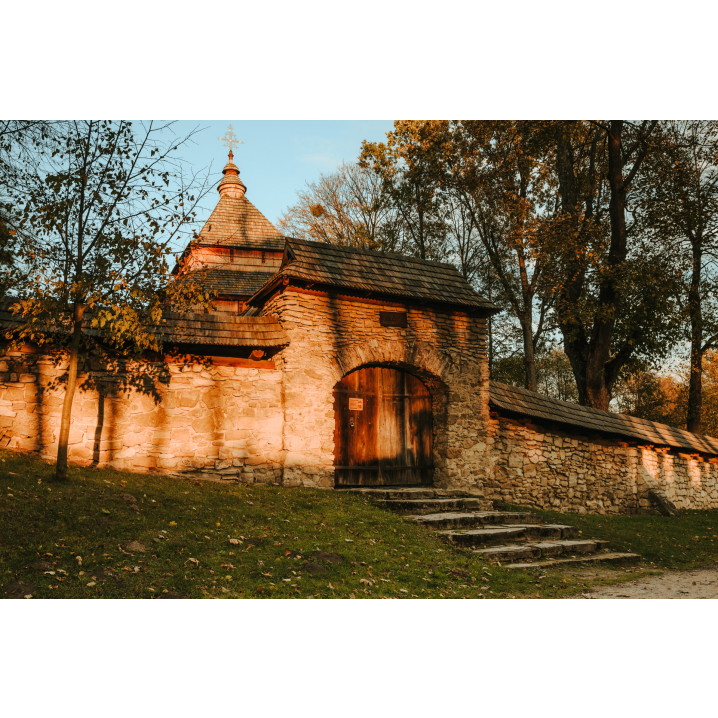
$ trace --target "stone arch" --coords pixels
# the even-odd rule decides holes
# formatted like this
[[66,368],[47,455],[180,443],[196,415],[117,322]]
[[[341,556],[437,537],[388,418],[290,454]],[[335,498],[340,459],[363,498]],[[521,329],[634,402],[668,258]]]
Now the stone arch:
[[454,360],[448,353],[438,350],[428,343],[422,342],[409,343],[370,340],[361,344],[355,344],[344,347],[338,351],[334,368],[336,383],[346,375],[363,366],[380,365],[400,368],[415,374],[430,385],[436,385],[436,380],[445,387],[449,381],[449,376],[454,365]]

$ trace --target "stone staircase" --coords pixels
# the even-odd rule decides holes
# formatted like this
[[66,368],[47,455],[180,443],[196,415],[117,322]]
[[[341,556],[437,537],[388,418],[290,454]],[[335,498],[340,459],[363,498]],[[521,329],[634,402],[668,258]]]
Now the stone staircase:
[[640,560],[639,554],[612,552],[605,541],[582,538],[575,526],[560,524],[541,524],[538,515],[528,511],[493,511],[493,503],[484,499],[481,495],[463,492],[428,488],[381,487],[373,488],[348,489],[370,497],[380,506],[403,515],[408,520],[436,531],[452,545],[470,550],[489,561],[510,568],[538,568],[595,562],[607,562],[615,564],[631,564]]

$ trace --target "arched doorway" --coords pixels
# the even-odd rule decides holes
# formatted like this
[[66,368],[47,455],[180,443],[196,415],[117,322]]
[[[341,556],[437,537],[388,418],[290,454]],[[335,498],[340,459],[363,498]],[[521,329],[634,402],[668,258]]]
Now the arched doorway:
[[398,369],[383,367],[365,367],[348,374],[336,386],[334,392],[335,434],[335,486],[371,486],[426,485],[432,483],[433,473],[432,448],[432,400],[429,390],[419,378]]

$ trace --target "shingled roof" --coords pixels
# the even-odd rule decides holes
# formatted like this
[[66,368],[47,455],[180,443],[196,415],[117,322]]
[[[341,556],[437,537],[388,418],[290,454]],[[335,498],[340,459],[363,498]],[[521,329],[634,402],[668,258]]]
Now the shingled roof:
[[218,295],[245,296],[250,297],[270,279],[275,275],[271,272],[265,272],[219,269],[214,269],[206,272],[197,273],[198,283],[205,288],[215,290]]
[[554,399],[529,390],[491,381],[490,386],[490,404],[497,408],[513,413],[537,419],[547,420],[568,426],[627,438],[659,446],[666,446],[696,452],[718,455],[718,440],[647,420],[622,414],[617,414]]
[[244,247],[274,251],[283,251],[285,238],[272,223],[244,196],[236,197],[225,194],[221,196],[217,205],[200,232],[195,243],[201,245]]
[[468,283],[452,265],[418,259],[401,255],[303,240],[288,238],[282,267],[276,277],[284,277],[351,290],[357,290],[488,310],[499,311],[496,306],[476,293]]
[[[217,345],[240,347],[270,347],[285,346],[289,344],[289,339],[278,321],[274,317],[240,316],[224,313],[195,314],[191,313],[163,312],[164,324],[150,328],[151,332],[160,335],[164,343]],[[0,327],[7,329],[19,324],[18,320],[9,312],[10,301],[0,302]],[[89,336],[101,337],[101,332],[90,327],[91,317],[87,317],[83,322],[83,333]]]
[[252,347],[272,347],[289,345],[289,339],[278,321],[272,317],[257,317],[239,316],[223,313],[195,314],[185,314],[165,312],[163,316],[167,323],[156,330],[161,335],[164,342]]

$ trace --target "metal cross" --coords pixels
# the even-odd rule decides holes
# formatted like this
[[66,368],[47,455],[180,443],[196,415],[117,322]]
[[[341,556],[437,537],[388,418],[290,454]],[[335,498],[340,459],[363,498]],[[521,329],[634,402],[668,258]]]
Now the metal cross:
[[243,144],[243,142],[239,141],[233,131],[232,125],[230,124],[228,129],[227,136],[220,138],[216,138],[229,147],[230,154],[232,154],[233,145]]

